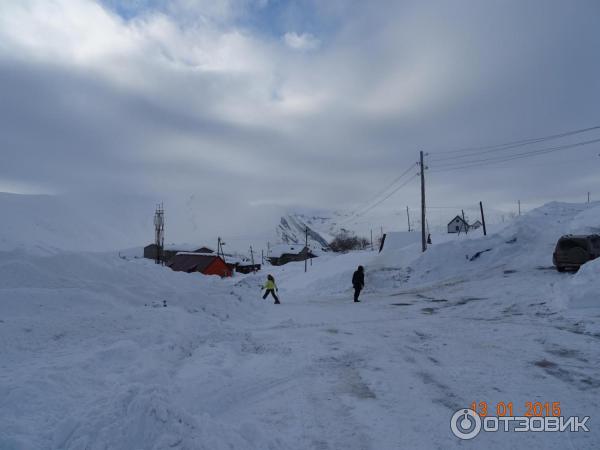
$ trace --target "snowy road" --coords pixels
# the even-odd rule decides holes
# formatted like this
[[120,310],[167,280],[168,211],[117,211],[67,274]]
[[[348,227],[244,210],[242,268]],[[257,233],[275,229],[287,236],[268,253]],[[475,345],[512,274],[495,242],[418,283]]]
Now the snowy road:
[[[264,322],[216,343],[208,354],[199,348],[178,375],[179,399],[192,414],[206,413],[228,423],[259,422],[263,432],[276,438],[281,447],[303,449],[332,449],[475,448],[598,448],[600,441],[593,425],[599,411],[598,393],[600,369],[597,346],[600,337],[582,333],[565,318],[548,319],[543,301],[510,306],[481,292],[479,296],[463,296],[466,286],[455,286],[442,292],[372,294],[364,296],[362,304],[352,304],[347,296],[307,299],[300,296],[284,298],[284,306],[267,309]],[[474,402],[513,402],[516,416],[525,413],[526,402],[560,402],[564,413],[570,415],[592,415],[592,433],[489,433],[480,435],[473,442],[461,442],[450,433],[450,416],[458,409]]]

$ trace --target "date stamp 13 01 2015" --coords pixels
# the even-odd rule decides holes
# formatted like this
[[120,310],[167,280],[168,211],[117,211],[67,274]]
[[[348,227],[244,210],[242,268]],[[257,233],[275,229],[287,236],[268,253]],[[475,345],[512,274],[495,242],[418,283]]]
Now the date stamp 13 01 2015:
[[456,411],[451,418],[451,432],[460,439],[467,440],[475,438],[481,431],[488,432],[578,432],[590,432],[587,424],[589,416],[582,417],[574,416],[568,417],[564,416],[559,402],[526,402],[518,406],[511,402],[502,402],[490,403],[483,401],[479,402],[475,401],[469,407]]

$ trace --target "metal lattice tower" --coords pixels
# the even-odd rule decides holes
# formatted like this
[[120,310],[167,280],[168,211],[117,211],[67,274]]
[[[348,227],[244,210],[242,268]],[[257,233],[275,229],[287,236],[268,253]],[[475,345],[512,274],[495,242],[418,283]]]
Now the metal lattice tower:
[[155,243],[156,247],[155,264],[161,264],[163,260],[164,240],[164,231],[165,227],[164,214],[164,208],[162,203],[157,206],[154,217],[155,235]]

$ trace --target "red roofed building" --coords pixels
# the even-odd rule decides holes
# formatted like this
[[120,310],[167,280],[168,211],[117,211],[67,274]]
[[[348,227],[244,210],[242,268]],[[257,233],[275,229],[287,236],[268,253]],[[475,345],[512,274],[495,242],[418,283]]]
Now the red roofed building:
[[180,252],[170,259],[166,266],[170,267],[172,270],[190,273],[198,272],[206,275],[217,275],[223,277],[228,277],[232,276],[233,271],[222,258],[214,254]]

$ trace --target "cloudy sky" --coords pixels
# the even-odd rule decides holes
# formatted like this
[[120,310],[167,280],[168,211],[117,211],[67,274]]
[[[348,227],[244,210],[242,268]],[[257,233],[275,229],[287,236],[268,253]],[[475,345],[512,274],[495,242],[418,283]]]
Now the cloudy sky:
[[[397,176],[409,168],[408,178],[415,173],[419,149],[429,152],[428,193],[431,206],[476,204],[480,199],[495,208],[509,208],[519,199],[532,206],[554,199],[583,201],[588,190],[600,200],[600,143],[465,169],[441,171],[446,164],[494,157],[497,149],[488,149],[478,158],[444,151],[469,147],[482,147],[600,125],[600,3],[594,0],[437,1],[269,0],[0,0],[0,191],[23,193],[74,193],[103,196],[137,195],[171,204],[193,198],[194,205],[219,221],[242,223],[240,214],[295,207],[342,208],[352,211],[364,205]],[[416,178],[372,211],[418,206],[418,187]],[[511,154],[600,138],[600,129],[502,152]],[[464,159],[445,160],[450,154]]]

